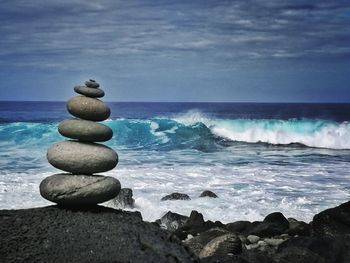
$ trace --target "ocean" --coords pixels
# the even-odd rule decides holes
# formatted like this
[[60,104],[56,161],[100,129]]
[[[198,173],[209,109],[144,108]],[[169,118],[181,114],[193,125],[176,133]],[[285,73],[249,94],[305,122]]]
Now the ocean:
[[[202,213],[206,220],[229,222],[240,220],[261,220],[271,212],[280,211],[287,217],[293,217],[299,220],[310,221],[314,214],[349,200],[350,196],[350,104],[298,104],[238,103],[121,103],[108,102],[112,112],[110,119],[103,122],[114,130],[114,138],[105,144],[117,151],[120,161],[115,169],[104,174],[118,178],[123,186],[133,189],[136,207],[146,221],[153,221],[169,211],[187,215],[194,209]],[[57,132],[58,123],[69,116],[64,102],[0,102],[0,209],[13,209],[43,206],[52,204],[39,195],[39,184],[44,177],[61,172],[48,164],[45,153],[51,144],[66,139]],[[188,201],[159,201],[162,197],[173,192],[186,193],[192,198]],[[210,190],[216,193],[220,198],[198,198],[202,190]]]

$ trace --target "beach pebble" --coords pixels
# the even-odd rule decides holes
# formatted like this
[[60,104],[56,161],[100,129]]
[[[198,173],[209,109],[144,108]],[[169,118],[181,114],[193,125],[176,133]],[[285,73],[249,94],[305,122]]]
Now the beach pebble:
[[256,243],[254,244],[245,245],[245,246],[247,250],[249,250],[256,249],[260,246]]
[[59,133],[64,136],[69,138],[92,142],[100,142],[107,141],[112,138],[113,132],[108,126],[98,123],[91,121],[75,119],[68,119],[63,121],[59,124],[58,129]]
[[76,205],[91,205],[101,203],[109,200],[118,195],[121,186],[119,181],[112,177],[97,175],[83,175],[61,174],[57,174],[48,177],[43,180],[40,185],[40,194],[46,199],[58,204],[75,206]]
[[284,241],[285,240],[281,239],[267,238],[263,240],[268,244],[268,245],[276,247],[280,245],[280,244],[284,242]]
[[64,141],[53,144],[49,149],[47,153],[47,158],[50,164],[57,168],[61,170],[78,174],[90,174],[108,171],[112,169],[117,165],[118,161],[118,156],[114,150],[104,145],[100,144],[83,142],[75,141]]
[[89,79],[91,80],[85,81],[85,85],[90,88],[98,88],[100,86],[95,80]]
[[248,235],[247,237],[248,241],[252,244],[257,243],[260,239],[260,237],[255,235]]
[[103,102],[97,99],[83,96],[78,96],[71,98],[67,103],[67,108],[68,112],[72,114],[74,116],[85,120],[98,121],[102,121],[107,119],[110,115],[110,110],[108,106]]
[[92,88],[84,86],[75,86],[74,89],[75,92],[82,95],[89,97],[96,98],[100,98],[104,96],[105,94],[103,90],[98,88]]

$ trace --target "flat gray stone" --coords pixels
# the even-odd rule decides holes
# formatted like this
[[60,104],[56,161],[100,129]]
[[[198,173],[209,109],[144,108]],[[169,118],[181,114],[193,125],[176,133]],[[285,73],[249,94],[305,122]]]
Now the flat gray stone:
[[55,174],[44,179],[40,185],[40,193],[44,198],[57,204],[73,206],[78,205],[93,205],[107,201],[117,196],[121,188],[120,182],[116,178],[99,175],[83,175],[61,174]]
[[104,96],[105,94],[103,90],[98,88],[92,88],[84,86],[75,86],[74,89],[75,92],[82,95],[89,97],[96,98],[100,98]]
[[91,121],[75,119],[68,119],[61,122],[58,127],[58,130],[60,134],[66,137],[83,141],[94,142],[100,142],[107,141],[113,137],[113,131],[109,127],[103,124],[98,123]]
[[71,98],[67,103],[67,110],[74,116],[85,120],[98,121],[102,121],[107,119],[110,115],[110,110],[108,106],[103,102],[97,99],[83,96],[78,96]]
[[47,158],[50,164],[59,169],[64,171],[73,173],[78,174],[90,174],[108,171],[112,169],[117,165],[118,161],[118,156],[116,152],[112,149],[106,146],[101,144],[85,142],[73,141],[63,141],[54,144],[50,147],[47,153]]
[[98,88],[100,86],[95,80],[89,79],[91,80],[85,81],[85,85],[88,87],[93,88]]

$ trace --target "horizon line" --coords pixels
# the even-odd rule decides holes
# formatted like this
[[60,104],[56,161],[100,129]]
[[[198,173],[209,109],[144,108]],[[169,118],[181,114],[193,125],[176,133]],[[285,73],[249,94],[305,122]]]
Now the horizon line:
[[[279,104],[283,103],[292,104],[350,104],[350,100],[349,102],[343,102],[321,101],[317,102],[313,101],[104,101],[102,102],[111,103],[199,103],[197,104],[203,103],[222,104],[226,103],[226,104],[230,103],[235,104]],[[7,102],[61,102],[68,102],[64,100],[56,100],[58,101],[50,100],[0,100],[0,103]]]

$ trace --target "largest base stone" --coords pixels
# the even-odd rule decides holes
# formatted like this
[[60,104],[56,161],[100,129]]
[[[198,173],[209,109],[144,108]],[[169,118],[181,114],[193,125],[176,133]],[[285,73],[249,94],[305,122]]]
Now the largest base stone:
[[87,205],[92,205],[105,202],[117,196],[121,188],[120,182],[116,179],[112,177],[97,175],[81,175],[61,174],[57,174],[48,177],[43,180],[40,185],[40,194],[46,199],[55,203],[68,206]]

